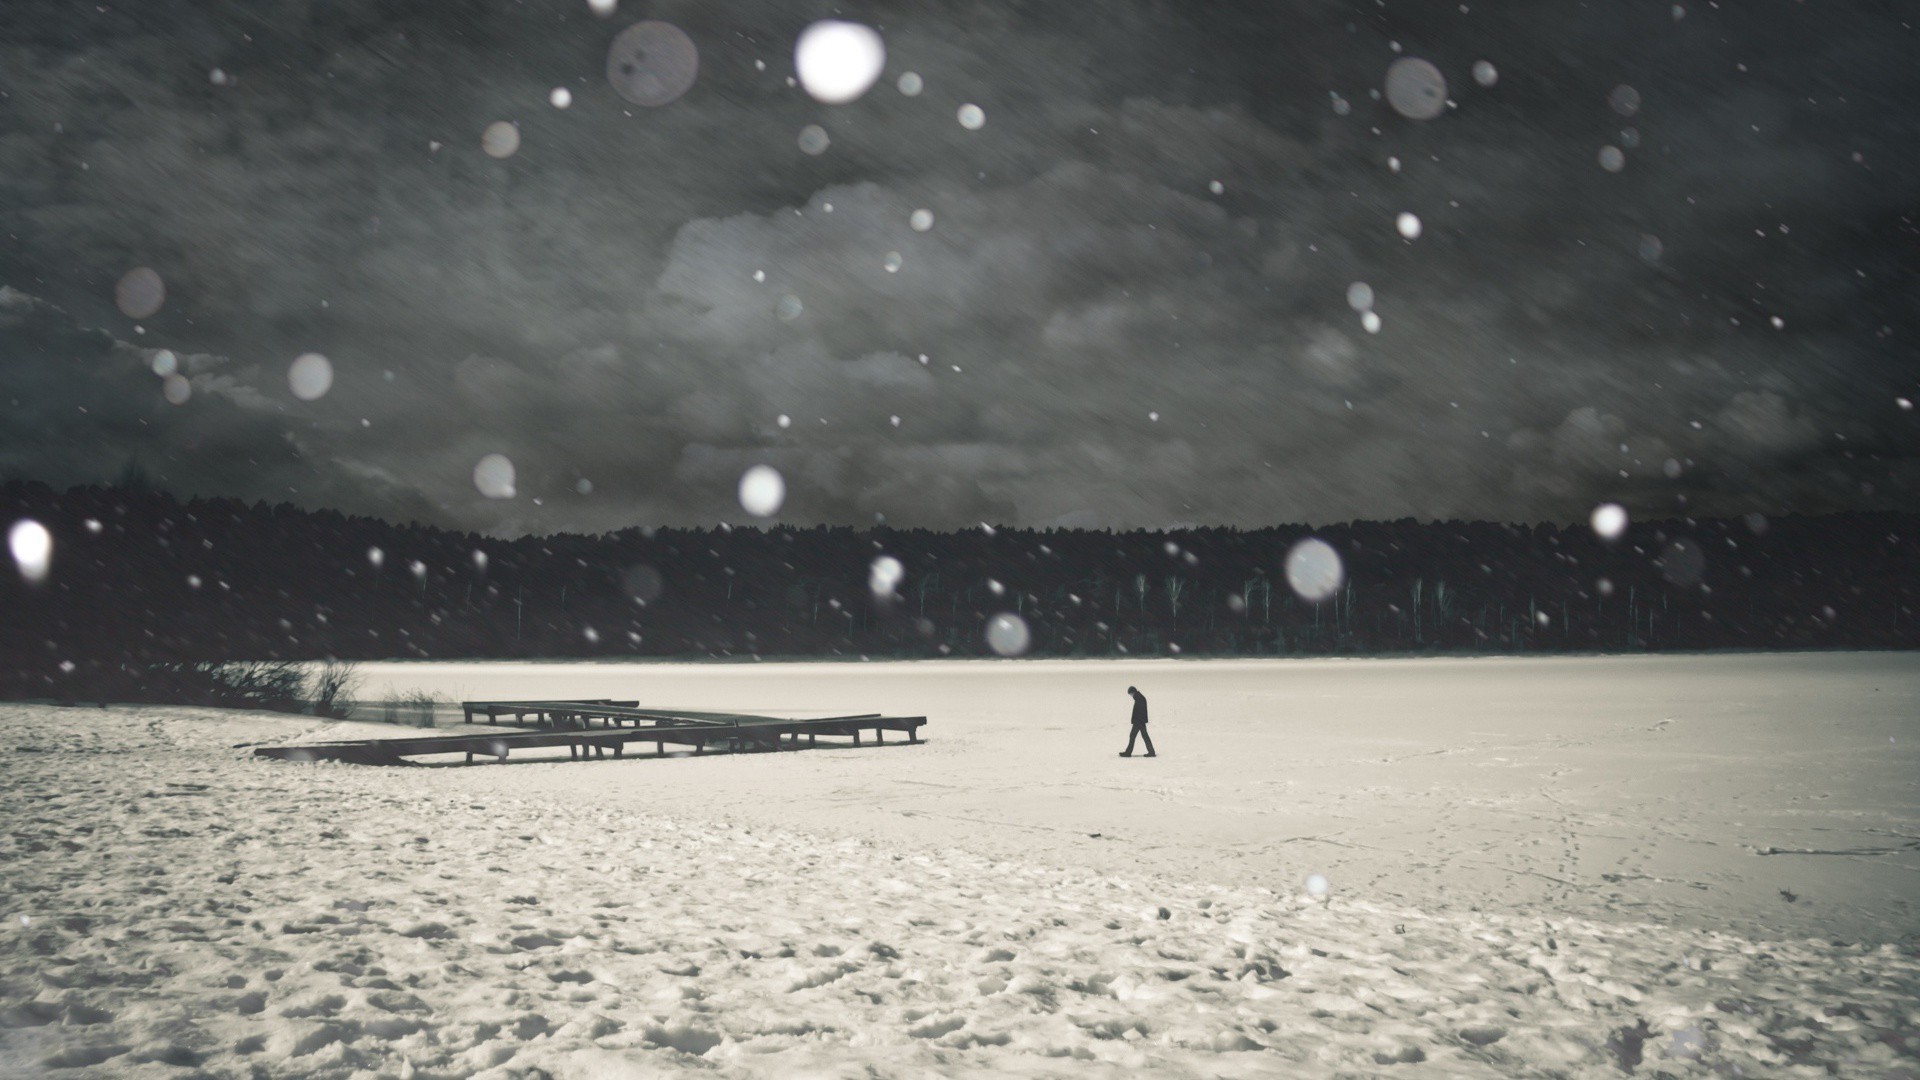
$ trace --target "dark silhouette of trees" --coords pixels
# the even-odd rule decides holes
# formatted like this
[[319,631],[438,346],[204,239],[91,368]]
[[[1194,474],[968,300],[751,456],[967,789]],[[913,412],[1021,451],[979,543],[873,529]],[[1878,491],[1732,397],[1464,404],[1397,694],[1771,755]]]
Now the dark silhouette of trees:
[[[234,499],[182,499],[136,486],[68,490],[16,482],[0,488],[0,528],[31,517],[55,536],[52,573],[36,585],[6,567],[0,585],[0,693],[94,698],[84,687],[128,666],[239,659],[563,657],[993,656],[982,631],[997,613],[1017,614],[1030,629],[1029,656],[1250,655],[1913,647],[1920,516],[1899,514],[1637,522],[1611,543],[1586,528],[1416,521],[1157,532],[799,528],[628,529],[615,533],[502,539]],[[1340,553],[1346,581],[1319,604],[1302,599],[1285,581],[1287,551],[1314,535]],[[905,571],[892,595],[877,598],[868,588],[874,559],[898,558]]]

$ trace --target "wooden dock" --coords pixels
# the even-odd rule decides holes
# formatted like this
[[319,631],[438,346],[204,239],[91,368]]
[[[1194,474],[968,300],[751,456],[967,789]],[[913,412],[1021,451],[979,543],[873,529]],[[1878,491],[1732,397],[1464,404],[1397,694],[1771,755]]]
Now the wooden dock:
[[863,733],[872,732],[874,744],[884,744],[887,731],[907,734],[907,743],[916,744],[926,717],[894,717],[870,714],[798,719],[749,714],[638,708],[637,702],[604,699],[462,702],[469,724],[477,714],[494,724],[500,716],[513,716],[518,723],[531,715],[543,730],[345,741],[256,748],[255,755],[297,761],[333,760],[367,764],[400,764],[413,757],[464,754],[467,764],[484,757],[504,764],[513,751],[566,746],[570,759],[624,757],[630,744],[652,744],[656,755],[665,755],[668,745],[691,746],[696,754],[717,750],[728,752],[800,749],[818,746],[820,738],[851,739],[850,746],[863,746]]

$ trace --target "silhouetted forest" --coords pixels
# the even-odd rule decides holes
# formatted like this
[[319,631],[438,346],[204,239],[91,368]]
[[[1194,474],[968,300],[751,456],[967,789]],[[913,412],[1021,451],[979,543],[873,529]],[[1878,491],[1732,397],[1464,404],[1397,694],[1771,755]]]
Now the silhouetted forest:
[[[51,573],[36,585],[9,571],[0,582],[0,693],[88,697],[87,683],[130,665],[225,659],[589,657],[918,657],[995,655],[984,631],[1003,612],[1025,622],[1030,656],[1367,654],[1410,651],[1519,652],[1915,646],[1920,515],[1888,514],[1637,522],[1612,543],[1581,526],[1392,522],[1259,529],[1205,528],[1159,532],[718,527],[500,539],[319,511],[98,486],[61,492],[18,482],[0,489],[0,524],[33,518],[54,536]],[[1345,583],[1324,602],[1310,603],[1290,589],[1284,567],[1290,548],[1309,536],[1330,544],[1344,562]],[[898,582],[876,594],[875,560],[898,559]]]

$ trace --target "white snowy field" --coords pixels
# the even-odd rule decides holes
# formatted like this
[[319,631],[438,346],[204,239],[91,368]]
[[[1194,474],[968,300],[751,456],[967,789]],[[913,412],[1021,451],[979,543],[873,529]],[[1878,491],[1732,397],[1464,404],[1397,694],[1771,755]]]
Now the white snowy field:
[[[469,697],[617,696],[653,705],[792,713],[879,711],[929,716],[925,746],[414,769],[254,760],[243,744],[417,731],[178,708],[0,706],[0,1076],[520,1077],[773,1076],[1624,1076],[1920,1076],[1920,655],[1796,654],[1764,656],[1351,661],[745,665],[363,665],[364,698],[409,688]],[[1132,683],[1149,695],[1159,759],[1120,759]],[[1327,897],[1306,894],[1308,874],[1330,881]]]

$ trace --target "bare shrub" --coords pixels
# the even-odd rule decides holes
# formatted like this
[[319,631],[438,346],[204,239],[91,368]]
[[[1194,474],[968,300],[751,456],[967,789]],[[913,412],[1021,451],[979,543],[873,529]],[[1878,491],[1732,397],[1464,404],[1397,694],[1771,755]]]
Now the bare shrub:
[[311,698],[313,715],[344,720],[353,705],[351,695],[358,682],[354,663],[329,659],[312,677]]

